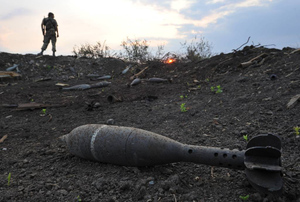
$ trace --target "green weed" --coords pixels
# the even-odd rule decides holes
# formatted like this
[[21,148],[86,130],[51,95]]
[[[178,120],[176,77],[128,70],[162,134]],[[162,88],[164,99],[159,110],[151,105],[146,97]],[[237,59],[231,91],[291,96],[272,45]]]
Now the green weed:
[[244,140],[247,141],[248,141],[248,135],[243,135]]
[[294,128],[295,133],[298,137],[300,133],[299,129],[300,131],[300,127],[296,126],[295,128],[294,126]]
[[222,93],[223,91],[220,85],[219,85],[215,87],[214,86],[210,86],[212,87],[210,88],[212,92],[218,93]]
[[222,93],[223,91],[220,85],[219,85],[215,88],[217,88],[216,93]]
[[8,180],[8,184],[6,185],[10,186],[11,180],[11,173],[9,173],[7,178]]
[[181,113],[182,112],[187,112],[187,109],[185,105],[186,105],[186,103],[182,103],[180,106]]
[[183,96],[185,95],[181,95],[180,98],[182,99],[187,98],[187,95]]
[[248,195],[244,196],[239,196],[240,199],[245,200],[245,201],[249,199],[250,196]]

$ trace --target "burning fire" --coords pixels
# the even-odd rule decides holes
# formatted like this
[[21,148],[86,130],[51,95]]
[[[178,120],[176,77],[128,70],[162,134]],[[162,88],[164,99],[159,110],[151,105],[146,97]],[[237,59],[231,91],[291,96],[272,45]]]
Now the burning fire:
[[171,59],[171,58],[167,60],[166,63],[170,64],[175,62],[175,59]]

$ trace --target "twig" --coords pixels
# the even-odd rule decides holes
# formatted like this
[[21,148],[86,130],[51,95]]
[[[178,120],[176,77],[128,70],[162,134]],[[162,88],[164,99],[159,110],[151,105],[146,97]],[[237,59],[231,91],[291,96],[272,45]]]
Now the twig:
[[233,49],[234,52],[235,50],[235,52],[248,43],[251,37],[249,35],[247,42],[243,44],[239,47],[237,49]]
[[264,61],[261,61],[268,56],[268,54],[264,53],[263,53],[259,55],[246,62],[241,63],[239,66],[240,67],[244,67],[244,68],[249,66],[253,64],[254,62],[259,60],[262,62],[261,65]]
[[215,178],[214,175],[214,166],[212,166],[211,169],[211,177],[214,178]]
[[4,142],[4,141],[8,136],[9,135],[5,135],[0,139],[0,143]]
[[47,115],[49,116],[49,118],[48,122],[51,122],[53,117],[52,116],[51,114]]
[[297,103],[299,100],[300,102],[300,94],[296,94],[298,95],[293,96],[287,104],[287,108],[290,109],[294,107]]
[[290,54],[294,54],[295,53],[300,52],[300,48],[299,48],[295,50],[290,53]]
[[132,80],[133,80],[138,77],[145,71],[149,68],[148,66],[146,67],[138,73],[134,75],[131,77],[129,78]]
[[174,202],[177,202],[177,199],[175,194],[173,194],[174,200]]

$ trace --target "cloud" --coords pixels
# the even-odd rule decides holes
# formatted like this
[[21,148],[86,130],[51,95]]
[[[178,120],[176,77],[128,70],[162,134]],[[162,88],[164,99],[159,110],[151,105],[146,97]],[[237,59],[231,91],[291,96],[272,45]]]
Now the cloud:
[[195,27],[196,28],[201,29],[208,28],[206,27],[219,23],[220,19],[224,19],[230,15],[232,15],[237,12],[244,9],[246,13],[246,9],[247,9],[251,7],[259,7],[266,6],[270,5],[268,3],[272,2],[272,0],[247,0],[239,1],[241,0],[230,1],[233,3],[228,3],[220,5],[208,5],[211,4],[224,3],[224,1],[222,0],[210,0],[205,3],[201,2],[197,2],[197,4],[193,5],[190,9],[183,13],[186,18],[189,19],[189,23],[194,25]]
[[225,0],[211,0],[206,3],[208,4],[214,4],[221,3],[225,2]]
[[187,9],[191,7],[191,5],[193,5],[195,1],[187,0],[173,0],[175,1],[171,1],[171,9],[175,10],[179,12],[180,10]]
[[24,8],[19,8],[15,9],[8,13],[1,16],[0,19],[1,20],[8,20],[12,19],[16,17],[27,15],[29,15],[33,12],[31,10]]

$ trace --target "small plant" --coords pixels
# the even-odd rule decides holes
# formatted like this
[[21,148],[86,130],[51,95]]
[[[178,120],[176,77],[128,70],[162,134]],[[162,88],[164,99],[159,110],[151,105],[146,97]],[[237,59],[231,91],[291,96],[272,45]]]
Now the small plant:
[[84,44],[86,45],[82,45],[79,47],[75,46],[74,48],[73,46],[73,51],[72,51],[75,55],[77,57],[84,57],[97,59],[98,58],[103,58],[111,56],[110,49],[106,44],[106,41],[105,41],[101,44],[100,42],[96,42],[95,46],[88,43]]
[[144,62],[148,60],[149,58],[150,51],[149,50],[149,44],[147,40],[140,40],[138,39],[132,40],[127,37],[127,40],[124,40],[121,44],[121,45],[125,51],[123,52],[122,57],[128,60],[128,61],[139,62]]
[[248,135],[243,135],[244,140],[247,141],[248,141]]
[[7,178],[8,180],[8,184],[6,185],[10,186],[11,180],[11,173],[9,173]]
[[248,195],[244,196],[239,196],[239,198],[245,201],[249,199],[250,196]]
[[197,88],[200,89],[201,87],[201,85],[198,85]]
[[220,85],[219,85],[215,87],[214,86],[210,86],[212,87],[210,88],[212,92],[218,93],[222,93],[223,91]]
[[294,128],[295,133],[298,137],[300,134],[300,130],[299,132],[300,128],[300,127],[297,126],[295,127]]
[[219,85],[215,88],[217,88],[216,93],[222,93],[224,91],[222,90],[220,85]]
[[83,201],[82,200],[78,194],[77,199],[77,201],[79,202]]
[[181,95],[180,98],[182,99],[187,98],[187,95],[183,96],[185,95]]
[[186,41],[183,43],[181,43],[182,48],[186,51],[185,52],[186,58],[192,61],[198,61],[203,59],[208,58],[212,56],[212,51],[211,53],[212,48],[212,44],[205,40],[205,38],[201,36],[200,37],[195,36],[190,42]]
[[186,112],[187,110],[186,105],[185,107],[186,103],[182,103],[180,106],[181,113],[182,112]]
[[206,78],[205,81],[208,82],[210,81],[209,78]]
[[46,109],[44,109],[46,108],[42,109],[42,114],[46,114]]

